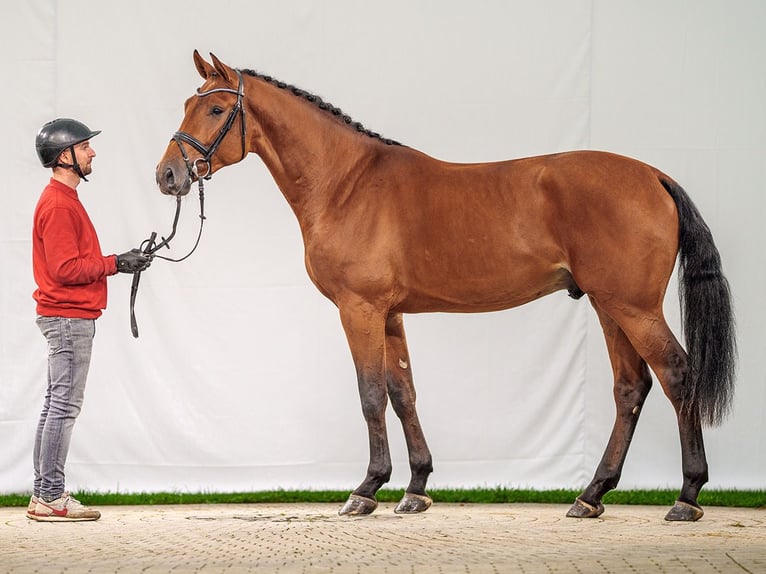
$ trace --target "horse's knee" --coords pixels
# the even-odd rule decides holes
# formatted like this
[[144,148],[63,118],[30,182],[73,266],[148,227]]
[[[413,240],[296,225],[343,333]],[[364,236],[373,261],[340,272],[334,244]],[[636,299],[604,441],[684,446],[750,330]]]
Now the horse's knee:
[[362,412],[365,419],[369,424],[383,419],[385,415],[386,403],[387,403],[386,399],[371,399],[367,397],[362,397]]
[[384,418],[388,402],[387,394],[384,385],[378,384],[376,381],[367,379],[360,379],[359,384],[359,392],[363,415],[367,421],[372,421]]
[[403,420],[406,420],[416,415],[414,390],[404,382],[400,382],[396,384],[389,382],[387,391],[392,407],[399,418]]

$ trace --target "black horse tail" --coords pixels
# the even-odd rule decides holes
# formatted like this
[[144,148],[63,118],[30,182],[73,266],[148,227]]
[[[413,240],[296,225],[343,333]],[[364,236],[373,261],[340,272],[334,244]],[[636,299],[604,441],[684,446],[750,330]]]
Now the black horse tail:
[[679,294],[689,367],[683,391],[682,412],[698,418],[702,424],[713,426],[720,424],[728,413],[732,402],[737,357],[734,316],[730,287],[722,271],[720,255],[713,241],[712,233],[688,195],[679,185],[672,181],[659,179],[675,202],[679,219]]

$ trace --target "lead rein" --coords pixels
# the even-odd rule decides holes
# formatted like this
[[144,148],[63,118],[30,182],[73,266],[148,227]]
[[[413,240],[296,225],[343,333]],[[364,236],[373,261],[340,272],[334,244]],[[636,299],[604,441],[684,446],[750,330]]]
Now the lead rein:
[[[157,251],[163,247],[171,248],[169,244],[175,235],[180,214],[182,196],[176,196],[176,208],[171,231],[167,238],[163,237],[159,243],[155,244],[157,233],[153,231],[149,238],[145,240],[141,243],[140,249],[143,254],[172,262],[181,262],[190,257],[196,250],[199,245],[202,234],[204,222],[206,218],[204,211],[204,187],[203,178],[198,178],[199,183],[200,225],[196,240],[191,250],[183,257],[176,259],[155,254]],[[133,274],[130,296],[130,315],[131,331],[134,338],[138,338],[139,334],[135,314],[135,304],[140,278],[142,272],[138,271]]]

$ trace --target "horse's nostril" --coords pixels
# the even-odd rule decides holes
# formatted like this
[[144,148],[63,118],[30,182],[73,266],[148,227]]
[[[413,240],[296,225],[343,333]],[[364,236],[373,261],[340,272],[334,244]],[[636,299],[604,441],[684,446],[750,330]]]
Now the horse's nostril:
[[170,186],[174,185],[175,181],[174,174],[173,170],[169,167],[165,170],[165,180],[166,184]]

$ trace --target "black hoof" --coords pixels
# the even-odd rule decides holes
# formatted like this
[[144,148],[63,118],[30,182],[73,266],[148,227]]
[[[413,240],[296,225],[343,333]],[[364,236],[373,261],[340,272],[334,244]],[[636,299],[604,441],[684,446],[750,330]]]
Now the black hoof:
[[429,496],[410,493],[406,493],[393,512],[399,514],[412,514],[426,511],[432,505],[432,500]]
[[339,515],[367,515],[372,513],[378,506],[377,500],[368,498],[353,494],[351,494],[345,504],[339,511]]
[[698,506],[680,501],[676,501],[675,505],[670,510],[665,517],[665,521],[682,521],[691,522],[699,520],[704,515],[704,511]]
[[595,518],[600,516],[604,511],[604,506],[600,502],[595,506],[589,504],[583,501],[578,497],[575,502],[566,514],[567,517],[580,518]]

